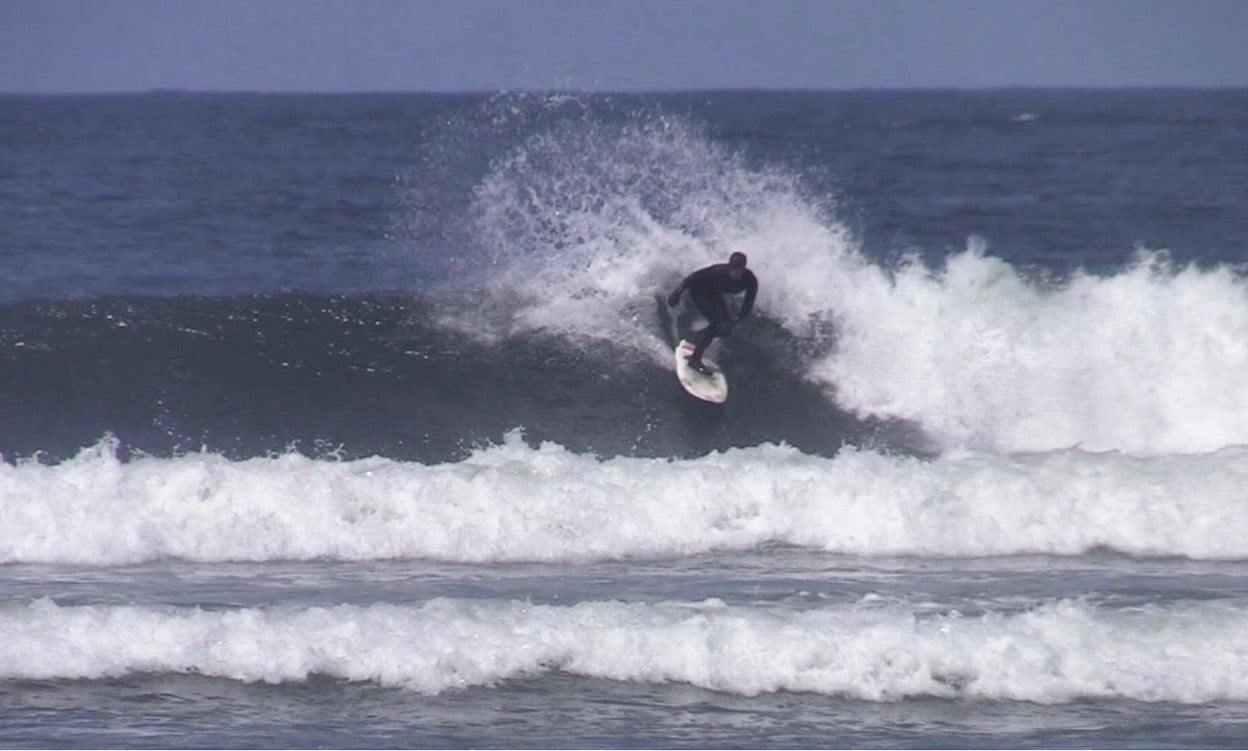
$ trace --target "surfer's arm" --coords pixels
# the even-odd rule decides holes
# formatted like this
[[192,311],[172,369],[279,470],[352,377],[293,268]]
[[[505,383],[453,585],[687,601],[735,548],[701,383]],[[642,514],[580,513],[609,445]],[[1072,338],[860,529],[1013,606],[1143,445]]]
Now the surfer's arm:
[[752,310],[758,287],[756,277],[751,273],[747,271],[747,275],[744,279],[746,287],[745,290],[745,297],[739,314],[738,319],[744,318],[750,314]]
[[669,307],[675,307],[679,302],[680,296],[692,281],[697,272],[694,272],[685,278],[675,290],[668,296],[668,303]]

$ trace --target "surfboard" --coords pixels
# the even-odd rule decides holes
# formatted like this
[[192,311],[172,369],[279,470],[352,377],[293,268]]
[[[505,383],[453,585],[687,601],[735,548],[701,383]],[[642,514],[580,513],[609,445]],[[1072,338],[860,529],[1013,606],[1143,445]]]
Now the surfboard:
[[692,396],[711,403],[722,403],[727,400],[728,392],[727,379],[717,364],[704,356],[702,362],[712,369],[712,375],[704,375],[689,366],[687,358],[694,352],[695,346],[683,338],[675,350],[675,364],[677,376],[683,388]]

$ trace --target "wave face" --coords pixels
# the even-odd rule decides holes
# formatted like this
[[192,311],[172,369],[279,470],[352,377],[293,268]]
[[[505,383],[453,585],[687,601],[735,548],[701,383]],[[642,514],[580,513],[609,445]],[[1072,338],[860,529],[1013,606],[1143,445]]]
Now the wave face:
[[[4,346],[0,384],[11,400],[6,413],[2,455],[10,461],[36,455],[45,462],[66,460],[107,434],[117,439],[121,455],[171,456],[205,450],[238,460],[296,451],[316,457],[359,458],[375,455],[429,464],[463,459],[475,448],[502,443],[506,433],[521,426],[531,442],[554,441],[572,450],[606,456],[691,457],[730,447],[782,441],[819,455],[832,455],[844,445],[894,445],[918,452],[927,440],[902,422],[859,418],[836,406],[822,391],[766,354],[767,340],[742,339],[743,350],[720,359],[738,373],[739,396],[730,410],[709,408],[688,398],[672,374],[668,349],[661,364],[603,342],[592,348],[543,331],[518,334],[501,341],[485,341],[442,325],[438,306],[403,294],[332,296],[293,294],[218,298],[116,298],[0,305],[0,340]],[[654,300],[650,299],[647,338],[662,341]]]
[[779,330],[755,333],[768,355],[826,390],[829,400],[858,415],[916,422],[943,447],[1010,452],[1080,448],[1141,454],[1199,453],[1248,442],[1248,388],[1241,377],[1248,355],[1248,283],[1232,268],[1176,265],[1163,253],[1143,251],[1113,272],[1094,274],[1079,269],[1059,280],[1029,274],[988,253],[980,238],[932,265],[913,255],[889,264],[870,257],[833,202],[815,194],[793,173],[751,165],[677,118],[644,115],[612,128],[578,117],[529,139],[500,159],[474,192],[473,232],[490,250],[489,310],[503,316],[473,315],[464,328],[476,332],[554,331],[583,349],[599,348],[601,339],[649,353],[657,364],[668,356],[655,340],[647,307],[651,291],[671,288],[674,275],[742,250],[763,282],[758,309]]

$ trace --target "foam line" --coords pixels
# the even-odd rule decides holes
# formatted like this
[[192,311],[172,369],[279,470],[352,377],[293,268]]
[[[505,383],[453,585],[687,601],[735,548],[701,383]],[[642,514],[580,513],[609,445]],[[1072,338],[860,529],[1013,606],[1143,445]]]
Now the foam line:
[[1072,451],[1013,456],[958,451],[931,461],[847,448],[833,458],[807,455],[791,447],[768,445],[679,460],[578,455],[549,442],[533,449],[514,431],[502,445],[481,449],[464,461],[430,466],[379,458],[350,461],[315,460],[296,454],[234,462],[213,453],[120,461],[110,439],[59,465],[0,463],[0,561],[117,565],[172,558],[198,562],[420,558],[467,562],[533,561],[570,562],[638,557],[676,557],[718,550],[741,550],[778,542],[846,554],[950,557],[1027,554],[1079,555],[1103,547],[1138,556],[1185,556],[1198,559],[1248,559],[1248,449],[1234,448],[1207,455],[1149,458]]
[[1108,610],[1077,601],[1050,601],[1022,611],[965,616],[956,612],[929,615],[900,605],[879,606],[868,602],[803,611],[726,606],[719,602],[650,604],[591,602],[569,607],[438,599],[419,606],[378,605],[290,609],[277,607],[220,611],[180,608],[64,606],[44,600],[0,608],[0,679],[95,679],[145,673],[190,673],[244,681],[299,682],[317,674],[435,693],[557,672],[615,681],[676,682],[745,695],[779,691],[800,691],[873,700],[928,696],[1058,703],[1093,697],[1193,703],[1248,700],[1248,636],[1241,626],[1248,614],[1241,605],[1205,603]]

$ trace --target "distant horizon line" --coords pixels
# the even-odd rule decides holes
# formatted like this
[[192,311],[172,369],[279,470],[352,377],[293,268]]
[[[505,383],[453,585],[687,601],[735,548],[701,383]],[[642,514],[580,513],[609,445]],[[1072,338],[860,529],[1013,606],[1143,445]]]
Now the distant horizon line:
[[41,91],[37,90],[0,90],[0,97],[66,97],[172,95],[333,96],[488,96],[508,94],[644,95],[649,94],[677,95],[718,93],[799,94],[888,92],[892,93],[947,92],[1064,91],[1078,92],[1119,91],[1248,91],[1248,85],[1140,84],[1004,84],[963,86],[955,85],[926,86],[894,85],[841,87],[730,86],[596,89],[566,87],[535,88],[425,89],[232,89],[165,87],[154,87],[141,89]]

